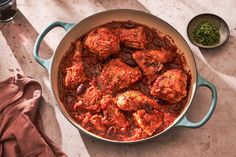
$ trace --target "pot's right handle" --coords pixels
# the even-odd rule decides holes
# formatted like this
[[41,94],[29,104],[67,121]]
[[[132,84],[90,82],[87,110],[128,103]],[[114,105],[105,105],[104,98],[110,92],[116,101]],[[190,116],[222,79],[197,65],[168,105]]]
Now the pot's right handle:
[[198,128],[202,126],[209,120],[213,113],[215,109],[217,101],[217,92],[216,88],[213,84],[206,80],[201,76],[198,73],[198,82],[197,86],[200,87],[200,86],[204,86],[210,89],[212,94],[211,106],[210,106],[209,110],[202,120],[201,120],[198,122],[193,122],[189,121],[186,115],[182,116],[184,117],[174,126],[178,126],[192,128]]
[[51,58],[49,59],[43,59],[39,57],[39,51],[40,45],[43,39],[47,34],[49,32],[53,29],[57,27],[61,27],[65,29],[67,31],[72,27],[75,25],[72,23],[67,23],[56,21],[58,22],[54,22],[45,28],[38,37],[35,43],[33,53],[35,60],[45,68],[48,70],[49,70],[51,62]]

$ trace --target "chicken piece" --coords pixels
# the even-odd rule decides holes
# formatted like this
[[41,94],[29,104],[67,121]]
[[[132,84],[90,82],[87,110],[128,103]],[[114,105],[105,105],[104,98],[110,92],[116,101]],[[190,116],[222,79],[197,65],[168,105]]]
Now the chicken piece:
[[85,48],[86,48],[91,52],[103,59],[107,58],[109,56],[118,52],[120,48],[120,42],[119,38],[108,29],[106,28],[99,28],[90,32],[85,39]]
[[105,125],[110,126],[108,127],[114,126],[115,128],[118,132],[122,132],[124,133],[129,128],[130,124],[129,122],[123,113],[117,108],[111,95],[105,95],[107,96],[103,96],[101,102],[101,109],[102,107],[104,117],[103,122]]
[[101,131],[103,132],[107,130],[107,127],[103,124],[102,120],[102,116],[98,115],[93,115],[90,119],[90,121],[93,125],[96,130]]
[[156,101],[150,98],[144,94],[138,91],[127,91],[123,93],[118,95],[116,99],[116,103],[118,108],[125,111],[136,111],[140,109],[147,109],[149,113],[150,110],[157,109],[159,108],[159,106]]
[[170,103],[177,103],[183,99],[186,96],[187,92],[187,88],[186,90],[187,84],[187,75],[180,70],[178,69],[171,69],[173,70],[169,70],[164,73],[157,78],[151,89],[151,95],[155,96],[160,99],[164,100]]
[[114,30],[114,32],[119,38],[122,44],[128,47],[142,49],[144,49],[147,42],[146,34],[145,33],[144,28],[140,26],[141,27],[138,27],[130,29],[121,28]]
[[151,81],[153,81],[155,80],[157,76],[159,71],[162,70],[164,64],[172,61],[174,57],[173,56],[170,52],[163,49],[161,50],[149,50],[137,51],[132,54],[133,58],[138,65],[142,70],[143,71],[145,76]]
[[91,112],[99,112],[101,109],[100,105],[100,101],[102,97],[101,91],[95,86],[93,85],[86,89],[86,90],[83,95],[82,95],[77,98],[78,100],[78,102],[73,106],[75,107],[73,107],[75,111],[79,109],[83,109],[87,110]]
[[73,64],[78,64],[76,63],[82,62],[83,48],[82,42],[80,41],[79,41],[75,43],[74,52],[73,59],[72,57]]
[[86,74],[84,70],[84,65],[82,59],[82,54],[83,48],[81,42],[77,42],[75,48],[75,52],[72,57],[72,61],[73,65],[72,66],[65,69],[66,73],[64,79],[64,86],[67,88],[74,88],[78,86],[80,84],[86,81],[87,79],[87,78]]
[[133,113],[133,117],[136,124],[138,126],[141,128],[142,128],[143,131],[150,136],[160,127],[163,122],[162,119],[159,114],[159,111],[155,110],[154,111],[154,112],[150,114],[148,113],[144,110],[138,110],[137,112]]
[[76,115],[76,117],[75,117],[77,121],[81,123],[81,127],[82,126],[87,130],[95,132],[94,131],[104,132],[108,129],[107,128],[102,122],[102,116],[100,115],[96,115],[98,114],[93,115],[89,112],[87,112],[85,113],[80,115]]
[[87,79],[86,73],[84,71],[84,66],[82,62],[75,64],[72,66],[68,68],[66,68],[66,74],[64,78],[64,86],[67,88],[74,88],[78,86],[80,84],[86,81]]
[[133,55],[134,60],[137,62],[140,67],[145,66],[143,65],[147,66],[153,64],[155,64],[157,62],[163,63],[167,63],[172,61],[174,56],[171,54],[172,53],[163,49],[160,50],[143,50],[134,52]]
[[133,68],[129,66],[124,63],[119,59],[113,59],[106,64],[103,69],[100,76],[100,80],[101,88],[107,93],[112,93],[112,92],[121,90],[128,87],[138,81],[142,76],[142,75],[141,71],[137,68]]

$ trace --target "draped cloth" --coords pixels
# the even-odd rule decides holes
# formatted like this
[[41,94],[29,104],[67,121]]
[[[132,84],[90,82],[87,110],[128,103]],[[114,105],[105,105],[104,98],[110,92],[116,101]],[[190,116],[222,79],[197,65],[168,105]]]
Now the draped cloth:
[[44,134],[42,130],[42,121],[39,110],[42,97],[42,90],[40,84],[32,78],[17,74],[18,75],[9,78],[4,81],[0,82],[0,157],[59,157],[66,157],[66,155]]

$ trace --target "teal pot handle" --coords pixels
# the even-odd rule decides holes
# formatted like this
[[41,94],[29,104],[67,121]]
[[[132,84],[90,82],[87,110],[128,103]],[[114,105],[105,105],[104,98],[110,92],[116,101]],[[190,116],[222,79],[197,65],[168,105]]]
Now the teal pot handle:
[[49,70],[51,62],[51,59],[53,58],[47,59],[43,59],[39,57],[39,51],[40,45],[43,39],[47,34],[49,32],[53,29],[57,27],[61,27],[65,29],[67,31],[73,27],[75,25],[72,23],[57,22],[53,22],[53,23],[46,27],[38,37],[36,41],[34,46],[33,53],[35,60],[45,68],[48,70]]
[[186,115],[182,116],[184,117],[174,126],[186,127],[191,128],[198,128],[202,126],[209,120],[213,113],[215,109],[217,101],[217,92],[216,88],[213,84],[206,80],[201,76],[198,73],[198,82],[197,87],[205,86],[206,87],[210,89],[211,91],[212,98],[211,102],[211,106],[210,106],[209,110],[202,120],[201,120],[198,122],[193,122],[189,121]]

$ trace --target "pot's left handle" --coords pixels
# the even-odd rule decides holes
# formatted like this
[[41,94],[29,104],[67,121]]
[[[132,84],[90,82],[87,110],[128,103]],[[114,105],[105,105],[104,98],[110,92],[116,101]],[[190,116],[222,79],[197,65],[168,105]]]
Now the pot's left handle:
[[54,22],[45,28],[38,37],[35,43],[33,53],[35,60],[45,68],[48,70],[49,70],[51,62],[51,58],[49,59],[43,59],[39,57],[39,51],[40,45],[43,39],[47,34],[49,32],[56,27],[61,27],[65,29],[67,31],[72,27],[75,25],[72,23],[67,23],[56,21],[58,22]]

